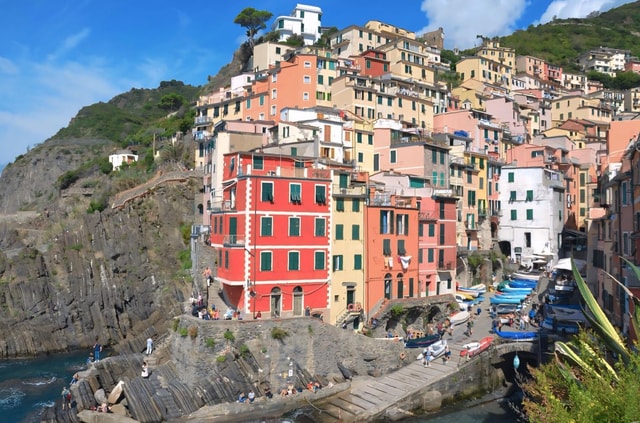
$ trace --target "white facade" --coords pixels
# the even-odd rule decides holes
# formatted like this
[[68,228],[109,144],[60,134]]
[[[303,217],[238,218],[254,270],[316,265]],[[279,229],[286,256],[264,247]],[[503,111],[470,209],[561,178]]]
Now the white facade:
[[519,168],[515,167],[503,167],[500,178],[500,200],[503,212],[498,233],[498,237],[501,242],[506,241],[510,243],[511,257],[518,259],[546,252],[556,255],[560,246],[563,227],[565,218],[563,214],[565,197],[565,181],[561,172],[540,167]]
[[297,4],[290,16],[279,16],[273,21],[272,30],[280,33],[279,41],[285,41],[293,34],[301,35],[304,40],[305,45],[310,45],[315,43],[320,37],[321,33],[320,29],[321,25],[322,10],[319,7],[301,4]]
[[117,170],[125,163],[130,164],[138,160],[138,155],[134,154],[129,151],[120,151],[109,156],[109,162],[112,164],[113,170]]

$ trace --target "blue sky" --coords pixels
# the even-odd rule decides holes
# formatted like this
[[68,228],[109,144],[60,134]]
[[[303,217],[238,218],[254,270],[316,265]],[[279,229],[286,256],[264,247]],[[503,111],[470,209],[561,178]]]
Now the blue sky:
[[[288,0],[252,1],[204,1],[182,2],[159,0],[152,2],[116,0],[0,0],[0,166],[13,161],[15,157],[42,142],[67,125],[81,107],[101,101],[106,102],[116,95],[134,88],[156,88],[161,81],[174,79],[195,85],[202,85],[231,59],[233,52],[244,39],[245,30],[232,22],[235,16],[245,7],[267,10],[277,16],[290,14],[297,2]],[[476,35],[492,36],[509,34],[517,29],[548,21],[553,18],[582,17],[593,11],[605,11],[631,0],[406,0],[400,3],[378,0],[317,0],[302,2],[323,8],[323,25],[341,28],[351,25],[364,25],[368,20],[375,19],[417,32],[442,27],[445,32],[445,47],[470,48],[476,43]]]

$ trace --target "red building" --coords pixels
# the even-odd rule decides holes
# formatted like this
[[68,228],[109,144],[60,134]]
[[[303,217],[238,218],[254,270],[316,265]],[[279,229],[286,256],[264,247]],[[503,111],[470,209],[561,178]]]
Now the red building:
[[327,310],[329,293],[329,271],[331,170],[311,168],[312,162],[297,161],[291,157],[253,152],[226,153],[224,160],[222,204],[214,206],[211,218],[211,244],[219,253],[216,279],[220,282],[227,300],[248,317],[260,312],[263,317],[301,316],[307,306],[319,311]]
[[350,56],[359,68],[362,75],[366,75],[372,77],[377,77],[389,73],[389,62],[386,58],[386,53],[376,50],[367,50],[356,56]]
[[418,283],[418,230],[418,214],[417,201],[415,197],[403,197],[385,192],[375,192],[371,197],[366,212],[365,219],[367,231],[367,248],[365,273],[365,310],[377,309],[384,299],[401,298],[415,298],[420,297]]

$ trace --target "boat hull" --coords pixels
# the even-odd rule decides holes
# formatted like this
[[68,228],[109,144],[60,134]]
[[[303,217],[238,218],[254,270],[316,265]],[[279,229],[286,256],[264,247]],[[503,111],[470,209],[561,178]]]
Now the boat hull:
[[460,355],[462,357],[472,357],[477,355],[481,353],[489,348],[493,341],[493,337],[485,337],[479,341],[473,342],[463,345]]
[[468,321],[470,317],[470,313],[467,311],[461,311],[459,312],[454,314],[449,317],[449,320],[452,326],[455,326],[460,325],[467,322]]
[[534,281],[538,281],[541,275],[539,274],[532,273],[532,274],[521,272],[517,272],[512,275],[513,279],[529,280]]
[[405,343],[405,348],[426,348],[439,341],[440,339],[440,335],[436,334],[420,338],[407,340]]
[[526,332],[522,332],[500,331],[494,332],[502,339],[506,340],[525,341],[529,341],[537,339],[538,335],[538,332],[531,332],[533,331]]
[[523,297],[508,297],[504,298],[500,296],[495,296],[490,298],[490,304],[514,304],[518,305],[525,300]]

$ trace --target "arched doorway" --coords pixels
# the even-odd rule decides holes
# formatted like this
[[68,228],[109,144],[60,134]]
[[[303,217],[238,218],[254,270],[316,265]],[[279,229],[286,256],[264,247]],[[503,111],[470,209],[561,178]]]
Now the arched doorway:
[[275,287],[271,290],[270,299],[270,308],[272,317],[280,317],[281,313],[281,299],[282,297],[281,290],[279,287]]
[[302,315],[303,307],[303,291],[301,287],[300,286],[296,286],[293,290],[293,315],[296,316],[300,316]]
[[397,298],[403,298],[404,296],[404,288],[403,275],[402,273],[398,273],[397,276]]
[[387,299],[391,299],[391,292],[392,276],[390,273],[386,273],[384,277],[384,298]]

